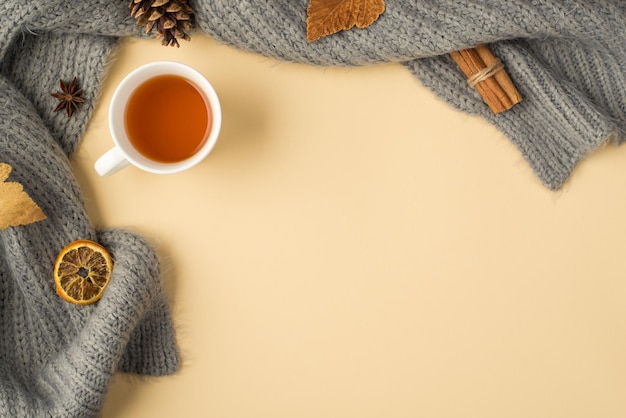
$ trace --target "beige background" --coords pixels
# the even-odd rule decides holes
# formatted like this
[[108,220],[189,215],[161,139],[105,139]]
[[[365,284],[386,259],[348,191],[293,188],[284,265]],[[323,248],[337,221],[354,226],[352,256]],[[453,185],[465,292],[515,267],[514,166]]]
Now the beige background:
[[[93,221],[100,227],[125,227],[147,236],[154,244],[167,267],[164,279],[171,299],[184,365],[177,375],[156,379],[137,379],[118,374],[105,404],[104,417],[299,417],[604,417],[626,417],[626,283],[623,260],[626,249],[626,149],[607,146],[582,163],[563,190],[554,194],[541,185],[517,150],[498,132],[482,120],[455,111],[428,92],[400,64],[358,68],[320,68],[280,62],[227,47],[198,35],[179,49],[162,47],[154,40],[126,40],[109,72],[99,104],[74,162]],[[130,168],[108,178],[98,178],[92,168],[95,159],[112,145],[106,122],[108,105],[114,88],[134,67],[159,59],[179,60],[197,68],[212,82],[223,102],[223,132],[213,153],[201,165],[185,173],[160,177]]]

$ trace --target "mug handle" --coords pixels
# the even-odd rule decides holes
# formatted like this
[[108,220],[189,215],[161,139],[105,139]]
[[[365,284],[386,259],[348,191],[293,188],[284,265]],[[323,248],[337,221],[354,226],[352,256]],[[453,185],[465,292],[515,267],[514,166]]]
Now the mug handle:
[[114,147],[108,151],[104,154],[95,162],[94,167],[97,173],[102,177],[114,174],[115,173],[128,166],[130,163],[125,157],[119,148],[120,147]]

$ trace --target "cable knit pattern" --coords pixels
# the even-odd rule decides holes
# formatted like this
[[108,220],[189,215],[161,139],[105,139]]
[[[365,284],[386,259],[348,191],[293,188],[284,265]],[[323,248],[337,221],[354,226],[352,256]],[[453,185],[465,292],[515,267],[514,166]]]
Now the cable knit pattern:
[[[69,162],[92,113],[107,59],[121,36],[143,36],[128,12],[127,0],[5,0],[0,3],[0,160],[13,166],[9,181],[19,181],[48,217],[43,222],[0,230],[0,417],[83,417],[99,415],[113,374],[118,371],[149,375],[164,375],[176,372],[179,360],[168,304],[160,280],[159,261],[150,245],[139,236],[120,229],[97,231],[89,220]],[[399,62],[444,100],[463,112],[480,115],[501,130],[517,147],[542,182],[551,189],[561,188],[577,163],[606,141],[624,142],[626,135],[626,42],[626,3],[622,0],[461,0],[389,0],[384,14],[370,28],[342,32],[308,44],[306,40],[306,0],[193,0],[198,28],[220,42],[277,59],[319,65],[341,66]],[[56,296],[51,273],[56,255],[66,244],[77,239],[93,239],[111,251],[115,265],[112,280],[103,298],[93,306],[77,307]],[[501,59],[525,99],[522,103],[495,117],[471,87],[446,53],[488,42]],[[57,88],[59,79],[69,80],[77,75],[87,102],[69,120],[64,113],[51,112],[57,102],[48,94]]]
[[[323,38],[311,44],[306,43],[305,26],[307,0],[278,0],[267,2],[241,0],[236,2],[212,1],[197,2],[199,25],[205,32],[227,44],[280,59],[322,65],[363,65],[389,61],[401,62],[428,87],[457,109],[484,117],[506,135],[518,148],[541,181],[552,190],[561,188],[578,162],[606,141],[624,142],[626,122],[626,92],[624,88],[626,53],[626,3],[620,0],[560,1],[497,0],[429,1],[387,1],[385,13],[367,30],[351,30]],[[474,89],[470,88],[447,53],[487,42],[503,62],[523,97],[523,102],[501,115],[494,116]]]

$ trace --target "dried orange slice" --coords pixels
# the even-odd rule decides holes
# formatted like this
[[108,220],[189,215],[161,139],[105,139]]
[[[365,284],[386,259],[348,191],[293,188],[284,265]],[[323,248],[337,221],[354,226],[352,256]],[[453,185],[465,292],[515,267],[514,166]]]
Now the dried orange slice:
[[101,245],[89,240],[78,240],[71,243],[62,250],[57,257],[54,269],[54,276],[57,294],[66,301],[80,305],[90,304],[100,299],[110,279],[113,265],[110,255]]

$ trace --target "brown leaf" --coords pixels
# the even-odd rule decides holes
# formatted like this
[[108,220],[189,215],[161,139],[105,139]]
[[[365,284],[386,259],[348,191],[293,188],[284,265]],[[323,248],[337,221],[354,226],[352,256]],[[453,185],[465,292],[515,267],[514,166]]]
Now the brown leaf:
[[311,0],[307,9],[307,40],[311,42],[315,41],[323,36],[329,35],[344,30],[348,30],[355,26],[359,28],[365,28],[375,22],[385,9],[385,0]]
[[4,163],[0,163],[0,229],[5,229],[11,226],[25,225],[46,219],[45,215],[36,203],[23,191],[23,187],[20,183],[14,182],[5,182],[13,168],[9,165]]

